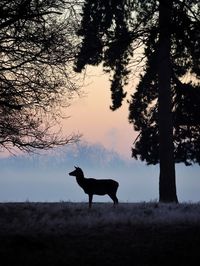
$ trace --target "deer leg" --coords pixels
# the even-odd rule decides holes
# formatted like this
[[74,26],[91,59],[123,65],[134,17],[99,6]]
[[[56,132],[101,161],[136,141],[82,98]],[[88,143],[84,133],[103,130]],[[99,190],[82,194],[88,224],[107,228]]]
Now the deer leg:
[[115,200],[114,204],[118,204],[118,199],[116,195],[115,196]]
[[112,200],[113,200],[114,204],[118,204],[118,199],[115,194],[108,194]]
[[93,207],[92,206],[92,204],[93,194],[89,194],[89,208]]

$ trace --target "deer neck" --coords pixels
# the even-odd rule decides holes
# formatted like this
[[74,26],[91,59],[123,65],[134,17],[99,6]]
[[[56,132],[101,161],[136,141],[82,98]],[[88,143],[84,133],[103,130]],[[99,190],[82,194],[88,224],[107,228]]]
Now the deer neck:
[[84,175],[78,175],[80,176],[76,176],[76,180],[78,184],[82,187],[84,184],[85,179]]

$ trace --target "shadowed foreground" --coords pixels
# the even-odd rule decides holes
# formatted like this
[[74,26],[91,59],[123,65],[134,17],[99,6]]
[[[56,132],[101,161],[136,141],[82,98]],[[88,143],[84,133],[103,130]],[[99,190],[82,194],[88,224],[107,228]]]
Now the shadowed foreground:
[[55,203],[9,203],[7,204],[0,204],[0,251],[1,265],[71,265],[82,265],[87,266],[94,265],[119,265],[123,266],[136,265],[171,265],[176,258],[178,265],[196,265],[195,261],[199,261],[200,257],[199,249],[200,245],[200,204],[163,205],[155,203],[121,204],[115,209],[109,204],[94,204],[94,209],[88,211],[87,204]]

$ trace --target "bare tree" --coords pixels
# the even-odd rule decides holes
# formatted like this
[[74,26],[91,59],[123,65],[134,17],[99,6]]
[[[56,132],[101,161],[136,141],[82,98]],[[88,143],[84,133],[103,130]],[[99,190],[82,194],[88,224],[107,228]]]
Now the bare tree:
[[[35,149],[46,149],[76,141],[79,137],[75,134],[63,138],[60,133],[59,118],[61,115],[61,107],[69,105],[69,100],[78,89],[76,82],[76,77],[72,70],[72,64],[76,50],[77,45],[75,35],[76,22],[73,14],[76,1],[52,0],[47,1],[33,0],[4,0],[0,2],[0,150],[6,149],[11,150],[14,146],[21,150],[29,152]],[[57,133],[51,129],[57,125]]]

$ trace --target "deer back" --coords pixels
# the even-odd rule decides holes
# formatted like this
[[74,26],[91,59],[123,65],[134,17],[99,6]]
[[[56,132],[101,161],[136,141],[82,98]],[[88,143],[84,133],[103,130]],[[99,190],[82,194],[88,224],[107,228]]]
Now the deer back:
[[93,194],[100,195],[111,194],[116,193],[119,183],[111,179],[102,179],[98,180],[93,178],[84,178],[84,180],[77,180],[77,181],[79,184],[87,194]]

